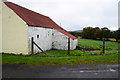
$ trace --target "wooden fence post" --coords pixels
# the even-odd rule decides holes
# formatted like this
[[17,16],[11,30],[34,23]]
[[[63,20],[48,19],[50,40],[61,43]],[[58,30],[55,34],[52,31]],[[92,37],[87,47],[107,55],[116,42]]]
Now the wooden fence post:
[[70,36],[68,39],[68,55],[70,55]]
[[31,55],[34,54],[34,42],[33,44],[34,38],[32,36],[31,41]]
[[103,55],[105,52],[105,38],[103,38]]

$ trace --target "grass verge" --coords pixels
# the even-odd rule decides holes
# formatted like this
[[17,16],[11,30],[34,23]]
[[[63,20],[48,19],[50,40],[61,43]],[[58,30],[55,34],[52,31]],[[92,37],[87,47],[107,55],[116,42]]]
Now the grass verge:
[[[34,55],[31,56],[23,55],[5,54],[7,53],[2,54],[2,63],[5,64],[21,64],[38,65],[62,65],[67,64],[71,65],[76,64],[81,64],[85,63],[83,64],[99,63],[116,63],[120,62],[118,51],[118,44],[119,43],[115,42],[106,41],[106,48],[108,49],[110,49],[105,51],[105,54],[101,55],[100,56],[101,50],[92,51],[76,50],[71,50],[71,55],[67,55],[67,51],[65,50],[51,50],[44,52],[47,54],[42,53],[38,53]],[[99,49],[100,45],[101,43],[102,45],[102,41],[94,40],[84,39],[80,39],[79,37],[78,42],[78,44],[80,47],[87,48]]]
[[110,55],[86,55],[76,56],[72,56],[56,57],[49,57],[43,56],[45,57],[37,56],[38,55],[30,56],[16,55],[6,54],[2,54],[2,58],[3,64],[22,64],[37,65],[57,65],[55,64],[60,65],[67,64],[71,65],[76,64],[81,64],[85,63],[83,64],[99,63],[117,63],[119,59],[118,60],[118,55],[116,54],[112,55],[114,54]]

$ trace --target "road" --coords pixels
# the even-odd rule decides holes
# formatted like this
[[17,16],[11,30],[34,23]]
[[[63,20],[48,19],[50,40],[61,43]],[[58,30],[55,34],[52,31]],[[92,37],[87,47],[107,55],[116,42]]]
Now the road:
[[2,74],[3,78],[118,78],[118,71],[119,65],[117,64],[87,64],[71,65],[32,65],[10,64],[3,64],[2,67]]

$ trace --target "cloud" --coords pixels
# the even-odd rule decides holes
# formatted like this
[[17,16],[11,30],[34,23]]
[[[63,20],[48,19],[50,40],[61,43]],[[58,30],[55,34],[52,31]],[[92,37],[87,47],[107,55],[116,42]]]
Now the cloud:
[[48,16],[53,19],[56,23],[60,25],[67,30],[78,30],[82,29],[87,26],[97,26],[102,27],[106,26],[111,29],[117,29],[118,23],[117,24],[118,16],[118,1],[120,0],[18,0],[8,0],[14,2],[20,5],[30,9],[44,15]]

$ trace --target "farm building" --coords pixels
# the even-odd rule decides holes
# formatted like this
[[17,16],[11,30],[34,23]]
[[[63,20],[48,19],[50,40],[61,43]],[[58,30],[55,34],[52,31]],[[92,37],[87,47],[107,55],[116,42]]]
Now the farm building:
[[[67,50],[68,48],[68,38],[70,38],[70,48],[71,50],[75,49],[78,43],[77,38],[69,33],[61,27],[54,22],[53,20],[48,17],[35,12],[20,6],[11,2],[1,2],[0,5],[0,16],[2,16],[2,45],[1,52],[8,53],[25,54],[31,54],[31,44],[32,46],[31,40],[32,36],[34,38],[34,42],[44,51],[48,50],[53,49]],[[42,52],[38,49],[39,48],[35,46],[34,48],[34,52]]]

